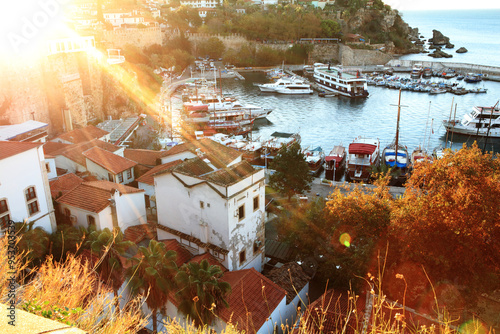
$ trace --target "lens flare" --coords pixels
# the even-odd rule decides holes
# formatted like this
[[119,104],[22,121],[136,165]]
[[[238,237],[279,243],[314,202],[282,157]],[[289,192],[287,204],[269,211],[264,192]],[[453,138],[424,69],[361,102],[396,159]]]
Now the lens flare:
[[485,334],[489,333],[485,325],[483,324],[478,320],[469,320],[459,326],[459,332],[463,334],[467,334],[471,333],[478,334]]
[[340,237],[339,239],[340,243],[346,247],[350,247],[351,243],[351,236],[347,233],[343,233]]

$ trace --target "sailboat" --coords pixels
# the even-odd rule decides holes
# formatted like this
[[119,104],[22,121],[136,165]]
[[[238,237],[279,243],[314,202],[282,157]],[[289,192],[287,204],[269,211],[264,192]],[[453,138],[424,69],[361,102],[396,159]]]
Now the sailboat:
[[[427,132],[429,118],[430,112],[431,103],[429,100],[429,109],[427,117],[426,125],[424,133],[424,137],[422,146],[419,145],[412,153],[411,156],[411,164],[413,169],[415,167],[417,163],[424,162],[432,162],[432,156],[428,154],[428,153],[425,147],[425,143]],[[430,133],[429,135],[429,142],[430,140]],[[432,122],[431,124],[431,130],[432,128]]]
[[399,125],[400,121],[401,101],[401,91],[400,89],[399,94],[398,111],[397,118],[396,135],[394,141],[385,148],[384,149],[382,155],[382,163],[393,171],[392,175],[391,184],[396,185],[402,185],[407,179],[409,175],[411,165],[410,160],[408,153],[407,147],[400,144],[399,139]]

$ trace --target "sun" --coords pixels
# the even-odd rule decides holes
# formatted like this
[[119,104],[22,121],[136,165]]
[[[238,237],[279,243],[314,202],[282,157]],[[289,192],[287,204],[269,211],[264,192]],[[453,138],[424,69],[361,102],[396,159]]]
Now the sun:
[[46,40],[68,32],[65,22],[65,14],[72,2],[68,0],[16,0],[3,3],[0,13],[0,56],[4,59],[9,59],[14,60],[27,57],[32,58],[37,56],[41,56],[46,48]]

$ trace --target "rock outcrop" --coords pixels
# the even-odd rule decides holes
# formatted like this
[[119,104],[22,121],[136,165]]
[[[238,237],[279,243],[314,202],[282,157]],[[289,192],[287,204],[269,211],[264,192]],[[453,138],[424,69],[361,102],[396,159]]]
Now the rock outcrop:
[[465,53],[469,51],[464,47],[460,47],[457,51],[456,49],[456,53]]
[[453,56],[449,54],[448,54],[440,49],[436,49],[433,53],[428,54],[428,56],[435,58],[452,58]]
[[433,31],[433,35],[432,39],[429,39],[430,42],[432,42],[432,44],[442,46],[440,45],[445,45],[449,43],[450,43],[450,39],[442,34],[440,31],[434,30]]

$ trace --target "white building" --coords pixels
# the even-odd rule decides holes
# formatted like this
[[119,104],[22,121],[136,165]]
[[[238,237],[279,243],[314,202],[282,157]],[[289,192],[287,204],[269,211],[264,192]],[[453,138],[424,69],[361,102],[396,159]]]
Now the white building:
[[69,145],[69,144],[49,142],[43,145],[50,149],[44,151],[48,154],[55,157],[56,167],[65,170],[70,173],[83,172],[87,172],[87,160],[83,153],[95,146],[119,156],[123,156],[124,148],[96,139],[90,141],[79,144]]
[[190,159],[191,151],[178,146],[168,151],[162,161],[167,160],[188,159],[172,168],[154,174],[155,191],[158,219],[158,239],[176,239],[194,254],[209,252],[221,261],[223,265],[231,271],[240,269],[255,268],[260,273],[264,258],[265,187],[263,170],[256,170],[246,161],[241,161],[241,153],[207,139],[196,142],[182,145],[195,147],[196,157]]
[[41,143],[25,142],[0,141],[0,221],[3,227],[10,220],[17,222],[27,221],[28,222],[34,222],[34,227],[41,227],[49,233],[56,230],[56,225],[43,151]]
[[90,182],[84,182],[57,199],[61,213],[68,217],[74,226],[82,226],[87,228],[93,225],[99,230],[106,228],[113,229],[113,227],[119,227],[123,232],[129,227],[147,223],[146,211],[143,190],[107,181],[94,181]]
[[195,8],[215,8],[222,5],[223,4],[222,0],[189,0],[185,1],[181,0],[181,6],[187,6]]
[[146,208],[156,208],[156,198],[154,180],[154,174],[171,169],[178,165],[178,164],[182,163],[182,160],[177,160],[161,165],[155,167],[138,178],[137,179],[138,184],[138,188],[145,190]]
[[105,150],[98,147],[94,147],[82,153],[86,159],[86,163],[87,171],[101,180],[106,180],[117,183],[123,184],[127,184],[134,181],[134,168],[137,164],[137,163],[128,159]]
[[10,125],[0,126],[0,140],[18,141],[27,142],[39,142],[44,143],[48,135],[48,124],[32,120],[30,120],[23,123]]

